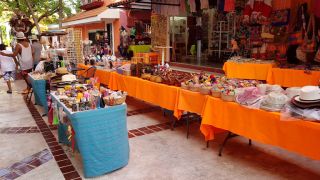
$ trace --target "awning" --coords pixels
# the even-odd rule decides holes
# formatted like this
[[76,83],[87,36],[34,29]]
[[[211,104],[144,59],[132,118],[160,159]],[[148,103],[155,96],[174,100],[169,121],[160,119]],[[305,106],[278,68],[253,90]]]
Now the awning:
[[120,10],[118,9],[111,9],[104,6],[102,6],[102,7],[87,11],[84,11],[77,14],[68,18],[64,19],[62,25],[64,28],[67,27],[76,25],[87,24],[91,23],[100,22],[104,20],[112,20],[119,19],[120,17]]
[[122,0],[122,1],[114,3],[108,5],[108,7],[113,8],[129,9],[129,10],[133,9],[142,10],[152,10],[152,5],[163,6],[176,6],[176,7],[180,6],[180,3],[170,3],[170,1],[166,2],[168,1],[149,0]]

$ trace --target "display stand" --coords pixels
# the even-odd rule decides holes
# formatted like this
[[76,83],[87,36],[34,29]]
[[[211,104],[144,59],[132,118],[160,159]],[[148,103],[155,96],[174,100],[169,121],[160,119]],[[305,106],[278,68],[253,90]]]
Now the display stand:
[[47,83],[46,80],[40,79],[42,80],[38,80],[34,79],[29,73],[29,79],[32,86],[33,91],[35,99],[35,104],[38,105],[42,106],[44,109],[45,114],[41,115],[43,116],[47,115],[48,111],[47,97],[46,86]]
[[78,112],[71,112],[64,104],[60,102],[58,97],[53,93],[51,93],[52,99],[57,103],[58,107],[62,107],[70,120],[75,133],[75,137],[76,143],[82,157],[83,168],[85,177],[87,178],[99,176],[121,168],[127,165],[129,160],[129,149],[128,134],[126,116],[127,108],[126,104],[110,107]]

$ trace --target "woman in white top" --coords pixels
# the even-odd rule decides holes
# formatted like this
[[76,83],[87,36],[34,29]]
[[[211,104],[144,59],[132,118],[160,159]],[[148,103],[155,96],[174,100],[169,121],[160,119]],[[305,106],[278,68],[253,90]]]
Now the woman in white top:
[[27,41],[23,32],[19,32],[16,34],[16,38],[18,42],[13,53],[8,53],[0,52],[0,55],[4,56],[13,57],[11,58],[19,57],[20,61],[20,67],[22,75],[27,85],[27,88],[21,93],[26,94],[29,92],[29,91],[31,87],[29,86],[28,79],[28,73],[32,72],[33,66],[33,59],[34,53],[32,48],[29,42]]

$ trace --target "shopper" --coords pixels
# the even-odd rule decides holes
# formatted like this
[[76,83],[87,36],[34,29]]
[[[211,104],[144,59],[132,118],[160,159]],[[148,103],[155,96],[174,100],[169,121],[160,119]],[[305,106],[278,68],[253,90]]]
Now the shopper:
[[[15,79],[15,71],[18,67],[17,60],[11,57],[3,56],[0,55],[1,70],[3,74],[3,77],[7,84],[8,88],[8,89],[7,93],[10,94],[12,93],[11,81]],[[7,51],[6,48],[7,47],[3,44],[0,44],[0,51],[6,53],[12,53],[11,51]]]
[[40,61],[41,59],[41,57],[42,45],[40,44],[38,39],[36,35],[33,35],[32,38],[32,48],[34,52],[34,57],[33,61],[34,65],[34,70]]
[[25,81],[27,85],[27,88],[22,91],[22,94],[26,94],[30,91],[31,87],[29,86],[28,79],[28,73],[32,72],[33,66],[33,54],[34,54],[31,46],[29,42],[27,41],[23,32],[19,32],[16,34],[16,38],[18,42],[15,47],[15,49],[13,53],[10,53],[0,52],[0,55],[15,58],[15,57],[19,57],[21,58],[17,58],[20,62],[20,67],[22,76]]

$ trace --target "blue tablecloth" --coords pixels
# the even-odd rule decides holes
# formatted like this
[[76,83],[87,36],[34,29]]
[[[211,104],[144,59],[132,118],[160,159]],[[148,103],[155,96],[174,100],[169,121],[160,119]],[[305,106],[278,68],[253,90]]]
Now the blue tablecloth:
[[42,106],[44,109],[45,114],[49,113],[48,112],[47,96],[46,93],[46,80],[36,80],[31,77],[33,76],[29,76],[29,79],[33,89],[35,99],[35,103],[38,105]]
[[[127,107],[125,104],[117,106],[87,111],[72,113],[62,104],[58,101],[58,106],[64,108],[67,115],[71,121],[75,134],[75,139],[81,155],[83,164],[85,177],[93,177],[102,175],[114,171],[127,165],[129,160],[129,146],[126,116]],[[57,100],[55,96],[52,96],[55,101]]]

